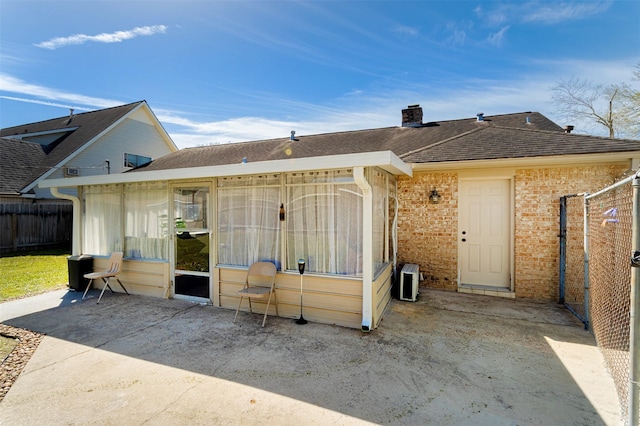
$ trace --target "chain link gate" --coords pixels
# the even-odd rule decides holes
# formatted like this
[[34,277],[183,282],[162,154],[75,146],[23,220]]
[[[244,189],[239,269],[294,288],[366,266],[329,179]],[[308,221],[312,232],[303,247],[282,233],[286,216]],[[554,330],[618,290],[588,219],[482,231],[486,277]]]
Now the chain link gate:
[[[624,416],[629,419],[629,424],[637,424],[640,403],[637,389],[639,385],[632,378],[632,374],[637,375],[630,352],[634,351],[634,357],[640,357],[637,346],[632,343],[637,341],[638,328],[632,331],[632,269],[631,260],[634,225],[638,228],[637,202],[634,210],[633,176],[593,194],[576,194],[560,197],[560,302],[576,315],[593,334],[615,384]],[[636,300],[640,294],[634,294]]]

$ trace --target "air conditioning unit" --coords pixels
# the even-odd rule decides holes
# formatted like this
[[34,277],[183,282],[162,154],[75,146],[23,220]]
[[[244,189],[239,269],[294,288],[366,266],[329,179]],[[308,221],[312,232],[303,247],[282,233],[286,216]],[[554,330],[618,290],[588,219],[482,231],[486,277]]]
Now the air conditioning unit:
[[415,264],[407,264],[401,269],[399,295],[400,300],[415,302],[418,296],[419,280],[420,275],[419,272],[419,266]]
[[75,177],[80,175],[80,171],[79,168],[76,168],[66,167],[64,171],[65,176],[70,177]]

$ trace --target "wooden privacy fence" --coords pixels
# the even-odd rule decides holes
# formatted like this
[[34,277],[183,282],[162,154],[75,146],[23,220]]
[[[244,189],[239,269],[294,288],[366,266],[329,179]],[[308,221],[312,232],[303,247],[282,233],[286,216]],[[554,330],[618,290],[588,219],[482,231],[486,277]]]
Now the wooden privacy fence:
[[59,245],[70,245],[72,230],[72,207],[71,203],[58,200],[22,200],[18,202],[0,202],[0,253],[4,253],[38,249]]

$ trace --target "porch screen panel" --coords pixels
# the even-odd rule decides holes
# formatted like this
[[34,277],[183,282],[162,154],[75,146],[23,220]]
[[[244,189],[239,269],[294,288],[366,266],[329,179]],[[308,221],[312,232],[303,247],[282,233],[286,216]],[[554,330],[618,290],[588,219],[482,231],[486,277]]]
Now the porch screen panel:
[[83,187],[84,212],[83,253],[87,254],[108,256],[115,251],[122,251],[122,191],[120,185],[96,185]]
[[271,261],[280,267],[280,257],[279,253],[280,241],[280,222],[279,217],[280,195],[280,180],[279,175],[264,175],[258,176],[224,178],[218,179],[217,203],[218,211],[218,263],[228,265],[247,266],[257,261]]
[[125,230],[125,256],[131,258],[153,260],[168,260],[169,225],[168,221],[169,207],[168,187],[166,182],[146,182],[127,184],[124,188]]
[[350,170],[337,170],[316,172],[292,173],[287,176],[287,270],[297,270],[298,259],[304,259],[306,263],[306,271],[313,273],[332,274],[352,276],[362,276],[362,197]]
[[386,235],[388,207],[387,186],[387,175],[379,170],[371,170],[371,175],[370,180],[373,192],[373,249],[373,269],[376,274],[386,266],[385,240]]

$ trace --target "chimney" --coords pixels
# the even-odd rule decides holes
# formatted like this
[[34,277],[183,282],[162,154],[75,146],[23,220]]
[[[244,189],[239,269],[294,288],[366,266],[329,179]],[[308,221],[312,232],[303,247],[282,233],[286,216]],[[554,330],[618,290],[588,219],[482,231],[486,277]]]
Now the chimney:
[[568,125],[564,127],[564,129],[565,133],[569,134],[574,130],[574,126],[572,125]]
[[410,105],[405,109],[402,110],[402,127],[421,127],[423,118],[423,111],[421,107],[417,104],[415,105]]
[[477,121],[479,122],[483,122],[484,120],[484,114],[483,112],[479,112],[478,114],[477,112]]

